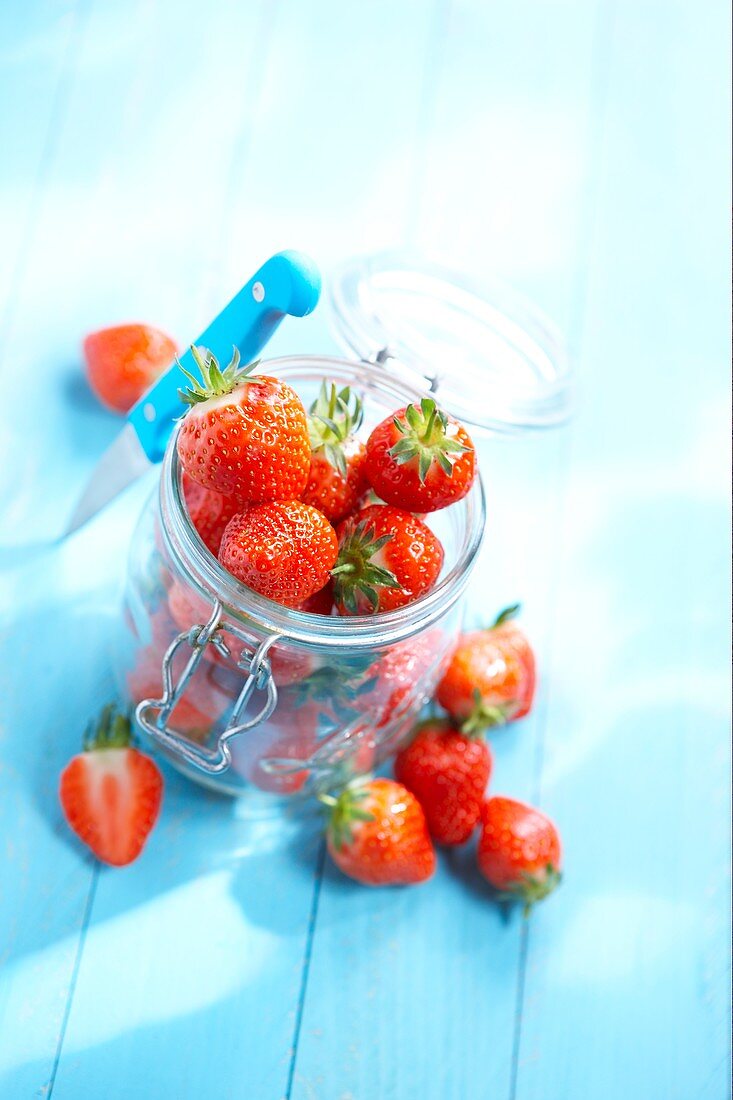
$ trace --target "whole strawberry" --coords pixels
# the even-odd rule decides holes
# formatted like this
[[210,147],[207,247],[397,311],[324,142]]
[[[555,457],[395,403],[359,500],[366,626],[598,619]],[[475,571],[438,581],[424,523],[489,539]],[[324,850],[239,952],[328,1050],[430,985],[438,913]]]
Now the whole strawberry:
[[86,734],[83,752],[74,757],[62,772],[59,793],[62,808],[69,826],[102,862],[118,866],[130,863],[138,856],[158,816],[162,799],[163,781],[160,771],[150,758],[131,746],[131,730],[129,720],[111,707],[104,708],[97,729]]
[[327,844],[330,855],[342,872],[365,885],[404,885],[422,882],[431,877],[435,869],[436,858],[422,809],[412,793],[400,784],[384,778],[377,778],[360,785],[347,786],[337,798],[320,796],[331,809],[327,833]]
[[189,517],[199,536],[213,555],[217,556],[225,528],[232,517],[243,509],[237,499],[205,488],[184,472],[182,480],[185,501]]
[[363,419],[362,401],[347,386],[338,391],[334,383],[329,386],[324,380],[318,399],[311,405],[308,422],[312,453],[307,484],[301,499],[319,509],[332,523],[336,523],[353,510],[368,487],[364,469],[366,447],[354,437]]
[[466,430],[458,421],[439,410],[433,398],[424,398],[418,407],[411,404],[388,417],[373,430],[367,442],[366,472],[369,482],[379,497],[387,503],[410,512],[426,513],[441,509],[463,498],[472,486],[476,470],[474,447]]
[[522,718],[530,711],[534,695],[536,676],[534,654],[525,636],[512,620],[520,606],[515,604],[500,614],[490,628],[461,635],[437,690],[436,699],[465,732],[476,731]]
[[341,614],[368,614],[393,610],[409,603],[428,592],[437,581],[444,559],[443,548],[437,536],[416,516],[393,507],[378,504],[367,506],[342,523],[338,530],[339,540],[339,557],[333,572],[335,605]]
[[224,533],[219,552],[219,562],[241,582],[261,594],[275,601],[292,606],[299,605],[328,584],[338,553],[338,543],[335,531],[327,520],[317,509],[298,501],[286,501],[256,506],[232,518]]
[[282,381],[273,377],[252,375],[256,362],[240,369],[237,349],[229,365],[223,371],[210,351],[192,347],[192,353],[201,373],[201,384],[185,371],[190,384],[188,389],[179,391],[182,400],[190,406],[178,432],[177,449],[181,464],[192,479],[206,488],[237,499],[242,505],[298,498],[305,487],[310,465],[310,445],[305,411],[296,393]]
[[481,737],[464,735],[447,720],[432,718],[419,724],[410,743],[397,754],[394,763],[395,778],[414,793],[423,808],[430,832],[436,842],[446,845],[461,845],[469,839],[480,819],[492,767],[492,756],[488,746]]
[[525,914],[529,912],[533,904],[545,898],[561,881],[561,843],[556,826],[544,813],[526,803],[503,797],[493,797],[488,800],[483,810],[483,825],[477,852],[479,869],[489,882],[508,900],[518,900],[524,902]]
[[127,324],[103,329],[90,334],[84,339],[83,348],[87,376],[90,386],[100,402],[112,411],[126,414],[152,385],[163,371],[173,363],[178,350],[176,343],[159,329],[143,324]]

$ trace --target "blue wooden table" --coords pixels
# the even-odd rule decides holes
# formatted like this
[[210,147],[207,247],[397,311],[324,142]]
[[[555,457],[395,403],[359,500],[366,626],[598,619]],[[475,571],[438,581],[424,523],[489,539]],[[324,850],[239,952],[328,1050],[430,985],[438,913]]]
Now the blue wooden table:
[[[611,1100],[722,1100],[728,1094],[728,424],[728,5],[690,0],[375,0],[362,6],[330,0],[185,3],[175,0],[9,0],[1,5],[0,356],[3,371],[0,728],[0,1093],[2,1098],[233,1097],[255,1100]],[[129,533],[146,486],[139,486],[66,544],[49,546],[118,423],[94,404],[80,376],[78,343],[85,330],[125,319],[148,319],[190,339],[266,256],[284,246],[310,251],[326,272],[347,254],[406,244],[469,271],[491,270],[533,297],[565,330],[580,373],[583,403],[572,430],[537,444],[495,444],[484,452],[490,504],[490,535],[471,603],[477,616],[521,597],[542,668],[538,708],[524,723],[495,737],[495,789],[536,800],[558,819],[566,845],[566,884],[528,922],[493,907],[466,851],[442,859],[436,878],[422,889],[370,891],[353,886],[325,864],[314,827],[247,819],[241,807],[206,796],[169,773],[162,819],[140,861],[125,870],[100,869],[69,836],[56,803],[57,778],[88,717],[112,691],[109,654]],[[332,351],[334,342],[322,312],[282,327],[272,351]]]

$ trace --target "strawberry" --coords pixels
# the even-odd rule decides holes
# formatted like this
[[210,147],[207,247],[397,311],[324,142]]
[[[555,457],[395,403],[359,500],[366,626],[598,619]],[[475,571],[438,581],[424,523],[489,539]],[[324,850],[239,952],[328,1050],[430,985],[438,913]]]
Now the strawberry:
[[365,671],[365,681],[359,692],[359,705],[365,717],[378,729],[416,709],[426,701],[442,663],[445,641],[440,630],[436,628],[390,646]]
[[362,401],[346,387],[339,391],[333,383],[328,387],[324,380],[318,399],[311,406],[308,421],[312,452],[307,485],[300,499],[319,509],[332,523],[336,523],[353,510],[368,487],[364,469],[367,448],[353,436],[363,421]]
[[199,536],[212,554],[217,557],[224,530],[232,517],[243,509],[237,499],[205,488],[184,472],[182,479],[183,492],[189,517]]
[[83,341],[83,352],[89,385],[102,404],[110,410],[125,414],[152,385],[163,371],[173,363],[178,350],[176,343],[159,329],[143,324],[127,324],[99,330],[88,335]]
[[118,866],[129,864],[139,855],[158,816],[162,799],[163,779],[158,767],[150,758],[131,746],[131,730],[129,720],[108,705],[102,712],[96,731],[88,731],[84,741],[84,751],[74,757],[62,772],[59,792],[62,809],[70,827],[102,862]]
[[338,797],[322,795],[321,799],[331,810],[327,833],[327,844],[330,855],[342,872],[365,885],[404,885],[422,882],[431,877],[435,869],[436,859],[423,812],[418,801],[404,786],[389,779],[378,778],[361,785],[347,786]]
[[331,581],[328,584],[298,605],[297,610],[311,614],[330,616],[333,606],[333,585]]
[[433,398],[424,398],[418,407],[411,404],[388,417],[373,430],[367,442],[366,474],[371,486],[382,500],[406,511],[426,513],[441,509],[463,498],[472,486],[476,470],[474,447],[466,430],[458,421],[439,410]]
[[235,498],[243,505],[298,498],[305,487],[310,463],[310,445],[305,411],[296,393],[281,380],[266,376],[253,376],[254,363],[240,369],[237,349],[228,366],[222,370],[209,350],[192,347],[192,353],[201,373],[202,384],[184,370],[190,384],[188,389],[179,391],[181,398],[190,407],[180,426],[177,443],[178,456],[183,467],[192,479],[206,488]]
[[523,901],[526,915],[534,903],[546,897],[561,882],[561,844],[556,826],[544,813],[526,803],[503,797],[493,797],[488,800],[483,810],[483,825],[477,852],[479,870],[506,900],[518,900]]
[[463,844],[469,839],[480,819],[492,766],[491,750],[481,737],[469,737],[458,731],[448,720],[431,718],[419,724],[411,742],[397,754],[394,763],[395,778],[414,793],[423,808],[431,834],[438,843],[449,845]]
[[[221,685],[211,682],[203,673],[200,667],[190,681],[169,717],[168,724],[191,740],[202,744],[206,741],[213,726],[225,713],[238,693],[236,689],[228,693]],[[145,699],[160,699],[163,693],[162,659],[171,637],[164,645],[154,643],[137,651],[134,667],[127,674],[127,688],[131,699],[136,704]],[[176,654],[172,670],[174,682],[182,671],[190,651],[183,649]]]
[[413,601],[433,588],[442,567],[444,555],[442,546],[436,535],[419,519],[407,512],[385,505],[370,505],[345,521],[339,528],[339,558],[333,571],[335,603],[340,614],[369,614],[379,611],[390,611]]
[[524,717],[531,708],[536,680],[534,654],[524,634],[511,620],[520,608],[516,604],[501,613],[490,628],[461,635],[437,690],[437,700],[453,719],[460,723],[463,732],[473,732]]
[[313,702],[293,709],[279,703],[274,716],[279,725],[273,720],[242,737],[233,739],[230,744],[234,769],[260,790],[275,794],[292,795],[302,790],[310,776],[309,762],[318,745],[319,708]]
[[338,543],[335,531],[325,517],[315,508],[297,501],[261,504],[233,517],[225,530],[219,553],[219,562],[240,581],[257,592],[277,602],[292,606],[301,604],[327,584],[338,554]]

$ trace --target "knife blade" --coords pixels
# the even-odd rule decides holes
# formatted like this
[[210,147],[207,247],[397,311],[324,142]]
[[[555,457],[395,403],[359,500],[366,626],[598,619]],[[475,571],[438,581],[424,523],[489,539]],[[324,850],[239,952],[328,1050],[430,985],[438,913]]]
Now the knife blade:
[[[285,316],[303,317],[316,307],[320,293],[320,276],[313,262],[300,252],[285,251],[272,256],[252,277],[193,343],[210,349],[220,362],[227,362],[234,347],[238,348],[242,361],[246,363],[254,359],[267,343]],[[97,464],[76,506],[65,531],[65,536],[70,535],[95,515],[122,491],[162,458],[176,420],[186,411],[178,395],[178,388],[188,385],[178,363],[195,376],[197,369],[189,347],[143,396],[128,414],[128,423]]]

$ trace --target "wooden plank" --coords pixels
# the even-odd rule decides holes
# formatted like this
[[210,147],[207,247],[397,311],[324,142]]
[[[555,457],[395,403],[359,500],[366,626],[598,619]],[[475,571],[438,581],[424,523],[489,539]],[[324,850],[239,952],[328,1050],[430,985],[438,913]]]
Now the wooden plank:
[[112,690],[107,650],[111,632],[117,624],[116,584],[125,556],[120,524],[134,515],[128,508],[125,516],[118,508],[103,525],[91,527],[61,550],[26,555],[26,563],[0,571],[0,697],[3,705],[0,732],[0,826],[4,840],[0,924],[0,1096],[31,1096],[52,1078],[69,997],[79,959],[80,937],[89,916],[96,872],[94,861],[75,844],[62,821],[57,799],[58,776],[64,764],[77,749],[90,715]]
[[19,278],[55,144],[57,125],[65,112],[72,73],[86,14],[84,4],[73,2],[61,4],[45,2],[23,5],[4,4],[0,10],[0,62],[7,91],[7,103],[0,115],[0,144],[5,153],[0,195],[0,239],[4,243],[0,254],[0,338],[4,341],[13,311],[13,291]]
[[[292,868],[287,830],[273,823],[240,820],[235,804],[202,795],[184,781],[168,780],[164,818],[147,857],[128,872],[100,877],[53,1088],[54,1096],[89,1094],[104,1077],[110,1095],[127,1095],[132,1084],[142,1091],[154,1080],[177,1095],[238,1095],[247,1087],[256,1095],[280,1095],[286,1077],[313,886],[312,857],[304,856],[299,873]],[[112,246],[120,271],[99,297],[99,311],[119,301],[141,249],[152,254],[144,279],[132,294],[138,309],[172,310],[174,330],[195,333],[203,325],[207,292],[223,293],[211,241],[225,245],[226,200],[236,156],[258,102],[259,81],[268,49],[262,34],[268,5],[242,7],[226,3],[181,20],[178,5],[168,3],[140,9],[145,23],[130,40],[146,42],[135,80],[123,103],[121,147],[104,166],[92,189],[99,226],[107,226],[111,204],[122,201],[131,232],[114,236]],[[110,27],[108,11],[100,12],[90,37],[90,52],[121,30],[126,17],[120,6]],[[242,43],[237,65],[221,64],[221,42]],[[249,249],[239,259],[239,271],[254,264]],[[102,1016],[95,1010],[102,996],[112,1007]],[[84,112],[76,125],[86,129]]]
[[[2,807],[23,823],[23,844],[5,913],[15,934],[13,966],[7,970],[3,1063],[11,1095],[30,1094],[41,1087],[62,1095],[91,1094],[102,1072],[126,1091],[133,1056],[136,1074],[170,1083],[177,1073],[210,1080],[209,1051],[236,1092],[244,1075],[267,1094],[280,1092],[287,1073],[313,879],[307,863],[283,885],[287,839],[235,818],[233,805],[201,797],[188,785],[171,777],[159,837],[132,872],[95,874],[61,822],[54,793],[61,764],[75,749],[84,721],[112,691],[105,641],[117,617],[117,592],[137,502],[131,498],[81,535],[94,548],[83,554],[77,542],[41,560],[53,592],[27,582],[14,587],[7,639],[25,642],[12,665],[14,674],[6,775],[13,796]],[[257,98],[256,65],[266,7],[222,6],[181,19],[178,4],[99,5],[90,15],[62,119],[17,295],[7,356],[20,370],[46,368],[43,404],[33,418],[20,413],[11,439],[23,439],[28,462],[10,489],[9,528],[23,542],[60,524],[88,470],[119,426],[85,395],[73,347],[85,328],[137,314],[188,334],[199,329],[207,284],[209,239],[221,235],[222,205],[229,181],[233,147],[243,125],[242,94]],[[60,650],[39,714],[36,709],[31,627]],[[181,1057],[175,1022],[190,1036],[184,1013],[204,1018],[208,1048],[189,1043],[189,1061]],[[241,42],[245,53],[235,66],[220,66],[220,42]],[[154,1000],[137,952],[148,961],[163,999]],[[242,876],[237,863],[252,844],[259,853]],[[77,620],[84,653],[65,644]],[[96,588],[88,584],[101,560],[109,570]],[[251,1046],[238,1041],[249,1010]],[[171,1044],[163,1050],[155,1022],[165,1027]],[[195,941],[200,964],[185,968]],[[113,602],[108,623],[100,613],[106,597]],[[90,596],[74,612],[79,588]],[[58,706],[73,681],[74,699]],[[38,303],[44,304],[44,324],[37,325]],[[94,629],[87,623],[88,608],[94,608]]]
[[567,853],[567,884],[531,921],[515,1096],[522,1098],[611,1096],[722,1097],[729,1094],[729,668],[728,379],[729,349],[728,262],[728,13],[722,4],[668,6],[617,4],[611,56],[607,136],[582,348],[586,403],[575,436],[575,471],[565,525],[560,627],[555,650],[541,798],[563,827]]
[[[479,274],[489,268],[534,292],[565,321],[570,316],[583,256],[581,195],[585,184],[594,10],[568,5],[491,7],[469,4],[438,13],[436,41],[426,69],[426,84],[435,82],[434,118],[421,120],[410,180],[410,200],[403,232],[429,254]],[[323,879],[291,1095],[298,1098],[349,1096],[371,1098],[434,1096],[449,1098],[509,1095],[522,944],[521,920],[504,921],[490,901],[469,850],[444,858],[435,880],[416,891],[363,892],[329,869]],[[481,462],[488,483],[489,513],[487,541],[471,592],[469,617],[476,624],[518,597],[526,601],[526,624],[537,645],[541,667],[547,666],[553,621],[559,504],[564,477],[566,445],[561,435],[529,441],[490,440],[481,444]],[[523,239],[517,226],[537,221],[530,189],[518,193],[511,158],[521,148],[525,161],[553,173],[547,143],[533,148],[538,131],[532,105],[553,133],[561,129],[575,166],[569,177],[561,172],[554,192],[545,198],[544,215],[561,211],[568,234],[561,247],[530,257],[522,243],[523,266],[508,262],[511,252],[501,232]],[[529,798],[541,743],[545,698],[543,684],[536,712],[524,723],[495,737],[495,789]],[[516,201],[509,229],[487,204],[487,178],[489,195],[494,203]],[[545,43],[550,32],[567,45],[549,62]],[[506,127],[501,122],[501,106],[512,105]],[[483,136],[488,125],[494,143],[490,150]]]

